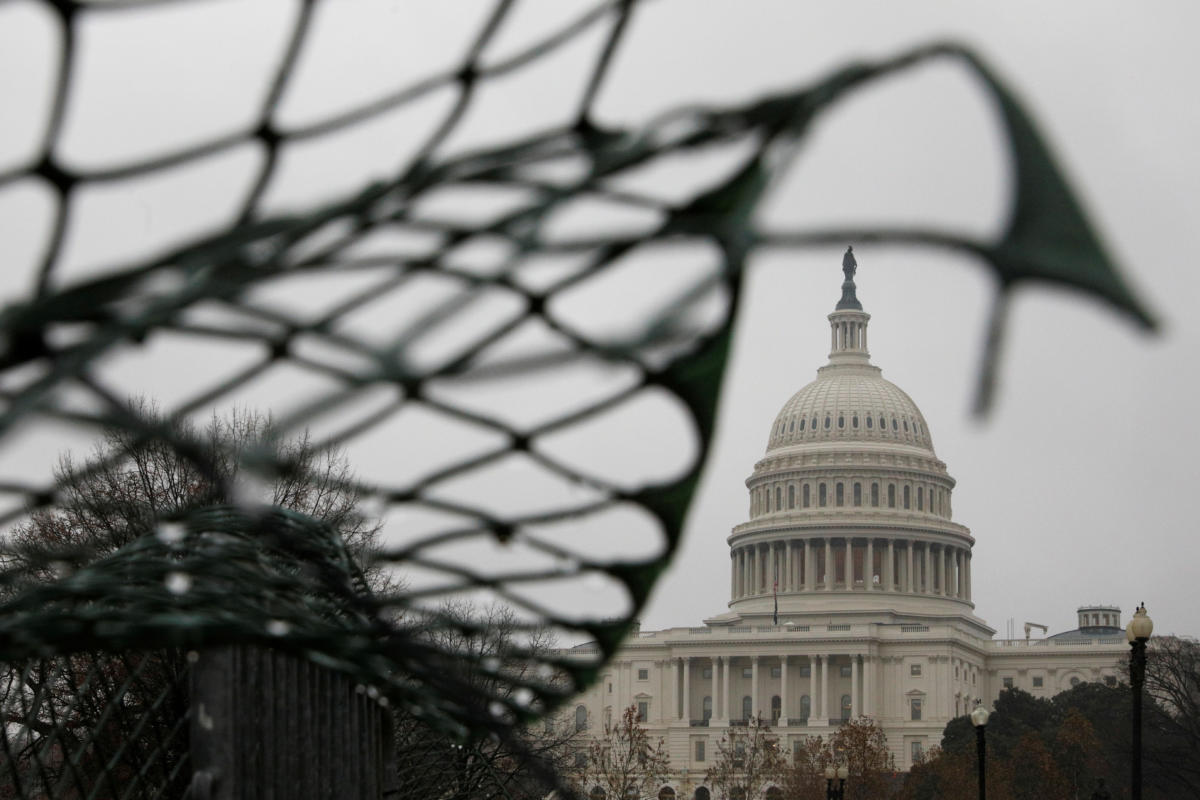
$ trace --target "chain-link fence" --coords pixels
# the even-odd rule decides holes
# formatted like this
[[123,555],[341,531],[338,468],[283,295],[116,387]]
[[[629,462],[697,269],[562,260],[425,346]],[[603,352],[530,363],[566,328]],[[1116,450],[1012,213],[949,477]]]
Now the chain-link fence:
[[[94,2],[26,3],[56,30],[58,60],[42,137],[0,167],[0,192],[35,188],[54,208],[29,291],[0,311],[0,452],[21,453],[30,436],[51,448],[63,431],[121,444],[42,473],[26,469],[0,483],[4,522],[10,526],[0,621],[0,658],[7,664],[4,790],[15,796],[173,796],[190,775],[187,741],[198,710],[179,699],[187,654],[232,645],[272,648],[335,672],[403,716],[395,741],[454,751],[439,779],[531,758],[543,780],[555,759],[535,760],[527,732],[588,683],[622,639],[673,553],[709,446],[747,258],[759,250],[872,240],[955,249],[991,265],[1001,288],[979,395],[986,403],[1005,296],[1021,281],[1042,280],[1078,287],[1149,323],[1094,235],[1031,121],[1011,92],[972,54],[952,44],[932,45],[877,62],[851,63],[804,87],[725,107],[678,107],[634,128],[602,124],[593,113],[596,98],[634,18],[634,2],[600,2],[518,50],[495,55],[491,46],[519,3],[499,0],[471,32],[455,65],[318,120],[289,125],[277,111],[330,0],[298,3],[252,122],[152,157],[84,167],[61,157],[63,128],[81,77],[79,40],[100,21],[115,26],[154,11],[201,8],[196,1]],[[955,59],[979,76],[998,107],[1014,155],[1015,189],[1010,225],[990,241],[937,230],[759,230],[754,214],[778,170],[802,147],[811,122],[836,100],[879,77],[940,57]],[[62,274],[62,255],[82,193],[203,167],[243,147],[258,154],[232,222],[166,250],[84,274]],[[288,159],[302,155],[301,147],[372,123],[438,94],[450,98],[427,133],[404,155],[383,154],[389,176],[296,212],[273,211],[265,199]],[[448,145],[470,109],[494,84],[597,41],[577,98],[558,125],[464,152]],[[241,354],[214,374],[191,374],[188,395],[161,410],[111,364],[166,342],[227,343]],[[257,438],[227,448],[186,424],[285,371],[307,377]],[[664,162],[737,146],[735,164],[683,197],[666,197],[628,182]],[[667,468],[646,474],[595,443],[674,426],[689,443]],[[371,475],[312,467],[309,456],[386,450],[389,466]],[[511,610],[507,637],[446,605],[461,597]],[[353,556],[338,537],[367,517],[393,527]],[[546,632],[594,641],[594,657],[563,658],[541,643]],[[599,206],[625,214],[614,230],[562,222]],[[348,499],[358,515],[323,520],[311,504],[332,495]],[[163,469],[178,480],[139,494],[138,484]],[[96,547],[95,529],[123,531],[119,547]],[[628,549],[599,546],[623,529],[638,534]],[[547,599],[553,591],[589,599],[582,607]],[[431,758],[408,761],[414,786]],[[316,286],[303,310],[292,289]],[[431,430],[442,444],[417,447]],[[313,430],[300,451],[287,444]]]

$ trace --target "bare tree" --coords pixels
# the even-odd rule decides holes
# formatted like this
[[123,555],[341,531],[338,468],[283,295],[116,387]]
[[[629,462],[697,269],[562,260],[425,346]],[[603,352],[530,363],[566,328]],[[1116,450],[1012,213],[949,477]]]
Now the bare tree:
[[[38,511],[9,534],[11,565],[35,579],[52,579],[57,571],[115,551],[143,535],[154,532],[158,524],[195,509],[227,504],[263,504],[300,512],[331,527],[353,553],[365,557],[375,548],[381,524],[362,515],[349,461],[337,451],[315,448],[306,433],[292,440],[278,440],[268,416],[242,409],[224,417],[213,416],[202,430],[186,420],[167,418],[146,398],[131,399],[130,412],[144,420],[146,428],[164,431],[160,436],[140,435],[126,429],[108,429],[90,455],[79,463],[69,452],[62,455],[55,473],[57,489],[54,508]],[[257,462],[280,465],[262,480],[247,474],[243,466],[252,454]]]
[[760,715],[749,719],[746,727],[730,727],[718,742],[716,759],[706,772],[706,782],[716,790],[718,796],[738,800],[757,800],[765,795],[769,788],[781,786],[785,782],[787,763],[776,738]]
[[[400,710],[395,714],[395,763],[401,782],[409,796],[466,800],[487,800],[491,798],[541,800],[555,788],[555,776],[566,775],[574,766],[574,757],[579,748],[579,735],[571,721],[554,714],[509,739],[463,740],[444,734],[410,711]],[[525,631],[510,608],[498,605],[479,607],[463,602],[443,604],[430,625],[416,619],[405,619],[402,624],[422,627],[422,635],[437,640],[438,651],[452,655],[444,667],[458,672],[461,679],[472,686],[471,696],[498,702],[512,700],[520,685],[533,679],[539,660],[528,656],[549,653],[557,644],[546,630]],[[473,714],[491,714],[488,708],[475,708]],[[518,650],[524,657],[513,657]]]
[[[162,435],[142,436],[126,430],[109,429],[90,455],[80,460],[63,453],[56,471],[55,507],[38,511],[8,533],[7,567],[22,578],[5,586],[10,595],[30,584],[55,580],[62,572],[77,569],[165,528],[194,511],[226,504],[262,504],[299,512],[330,527],[350,553],[366,559],[375,546],[380,524],[361,515],[349,463],[336,452],[320,451],[306,437],[278,442],[268,416],[246,411],[212,419],[202,431],[186,421],[166,419],[148,400],[134,399],[129,410]],[[186,751],[186,659],[181,651],[171,649],[137,653],[84,652],[4,667],[0,677],[0,702],[8,745],[1,756],[12,779],[58,794],[68,785],[85,795],[104,784],[115,797],[119,786],[153,766],[169,776]],[[247,481],[241,465],[256,450],[278,468],[267,481]],[[369,572],[378,588],[386,586],[386,575]]]
[[642,725],[635,704],[624,709],[619,720],[615,723],[608,719],[603,720],[603,728],[588,744],[584,751],[585,756],[573,770],[574,781],[582,794],[589,797],[602,795],[610,800],[625,800],[653,795],[658,787],[667,780],[671,768],[662,738],[652,744],[649,734]]
[[1180,790],[1186,787],[1193,792],[1200,792],[1200,763],[1195,756],[1200,750],[1200,642],[1192,638],[1167,635],[1152,638],[1148,646],[1144,688],[1150,703],[1144,718],[1148,729],[1146,756],[1156,773],[1155,780],[1166,779]]

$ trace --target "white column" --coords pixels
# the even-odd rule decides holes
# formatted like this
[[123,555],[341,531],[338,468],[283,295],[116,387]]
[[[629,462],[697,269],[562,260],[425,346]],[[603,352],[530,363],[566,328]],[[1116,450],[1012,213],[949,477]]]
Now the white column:
[[785,654],[780,657],[781,667],[781,692],[780,696],[781,702],[781,725],[786,726],[789,715],[788,678],[788,656]]
[[678,658],[672,658],[672,715],[666,715],[667,720],[674,716],[679,717],[679,692],[680,666]]
[[854,586],[854,572],[852,539],[848,536],[845,541],[845,556],[844,573],[846,589],[851,591]]
[[886,590],[890,592],[895,590],[896,585],[895,576],[894,540],[890,538],[887,541],[887,560],[884,571],[885,575],[884,580]]
[[811,719],[816,719],[818,707],[817,678],[819,666],[819,656],[809,656],[810,676],[810,689],[809,693],[810,701],[810,706],[809,710]]
[[825,540],[825,563],[824,565],[825,575],[824,575],[826,590],[831,592],[833,588],[833,552],[831,539],[827,537]]
[[720,719],[720,711],[718,687],[718,676],[721,658],[718,656],[711,659],[711,667],[712,671],[711,678],[711,708],[712,718]]
[[864,576],[865,588],[869,591],[874,590],[874,563],[873,538],[868,537],[865,555],[866,562],[864,566]]
[[730,589],[731,595],[731,599],[735,599],[738,597],[737,586],[737,557],[736,552],[731,552],[731,584]]
[[721,719],[726,720],[730,719],[732,714],[732,709],[730,705],[730,683],[731,657],[726,657],[722,659],[723,661],[723,681],[722,707],[724,711],[721,715]]
[[803,566],[805,571],[805,589],[810,591],[815,588],[816,578],[816,572],[813,547],[811,539],[806,539],[804,545],[805,549]]
[[756,655],[751,657],[751,680],[752,684],[751,689],[751,696],[752,700],[751,707],[751,715],[758,715],[760,710],[759,707],[759,656]]
[[913,543],[911,539],[906,541],[905,546],[906,559],[905,578],[905,592],[913,593],[915,585],[913,578],[913,569],[914,565],[913,550]]
[[828,669],[829,655],[825,655],[821,657],[821,677],[820,716],[821,724],[828,724],[828,719],[827,701],[828,693]]
[[870,655],[863,655],[863,681],[862,714],[868,716],[874,716],[874,710],[875,708],[873,690],[874,692],[873,679],[874,666]]
[[947,594],[946,589],[946,552],[944,546],[939,546],[938,550],[937,559],[938,589],[938,594],[944,596]]
[[783,544],[784,552],[784,562],[783,579],[781,582],[781,591],[790,591],[792,580],[792,544],[790,540],[785,540]]
[[764,591],[768,594],[772,592],[776,569],[775,543],[768,543],[766,546],[766,574],[765,587]]
[[683,705],[682,719],[689,722],[691,718],[690,705],[690,688],[691,658],[687,657],[683,659]]
[[924,554],[922,574],[922,581],[923,593],[928,594],[932,593],[932,583],[931,579],[932,569],[932,554],[929,543],[924,543]]
[[971,601],[971,553],[967,553],[967,601]]
[[859,715],[859,663],[857,655],[851,655],[851,690],[850,694],[851,698],[851,717],[856,719]]

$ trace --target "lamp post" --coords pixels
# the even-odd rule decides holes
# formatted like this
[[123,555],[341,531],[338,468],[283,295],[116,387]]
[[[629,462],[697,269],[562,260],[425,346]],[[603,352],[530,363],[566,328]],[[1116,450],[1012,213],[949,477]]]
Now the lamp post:
[[1142,800],[1142,697],[1145,674],[1146,656],[1146,644],[1153,630],[1153,622],[1148,616],[1143,602],[1136,610],[1126,629],[1127,639],[1131,645],[1130,680],[1132,693],[1133,711],[1131,782],[1131,800]]
[[987,708],[981,704],[979,700],[976,700],[976,708],[970,713],[971,722],[975,726],[977,743],[978,779],[978,792],[979,800],[986,800],[986,774],[985,770],[986,754],[986,747],[985,730],[990,714]]
[[[848,768],[844,765],[836,768],[830,765],[825,768],[825,776],[827,780],[826,800],[843,800],[844,796],[846,778],[848,777]],[[838,778],[838,786],[834,788],[834,779]]]

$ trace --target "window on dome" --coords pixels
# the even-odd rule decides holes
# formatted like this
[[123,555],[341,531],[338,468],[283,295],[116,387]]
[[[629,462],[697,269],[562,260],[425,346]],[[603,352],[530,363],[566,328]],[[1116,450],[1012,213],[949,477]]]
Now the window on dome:
[[844,415],[839,415],[838,420],[838,429],[845,429],[845,422]]
[[777,511],[782,509],[782,488],[778,486],[775,489],[775,510]]
[[794,509],[795,505],[795,486],[790,484],[789,483],[788,490],[788,509]]
[[856,414],[852,418],[852,427],[856,429],[859,427],[859,418]]
[[906,418],[903,422],[903,430],[907,433],[909,430],[909,426],[908,421]]
[[862,484],[858,482],[855,482],[853,488],[853,505],[857,507],[862,505]]
[[836,505],[840,507],[844,505],[844,485],[841,481],[836,484],[835,491]]
[[866,420],[866,426],[869,430],[873,428],[873,418],[867,415]]
[[896,508],[896,489],[895,484],[888,484],[888,507],[892,508]]
[[917,487],[917,510],[921,511],[924,510],[924,492],[922,487]]
[[830,429],[831,425],[831,419],[828,415],[825,419],[824,423],[824,427],[826,430]]
[[877,482],[873,482],[871,486],[871,504],[874,508],[879,506],[879,485]]
[[816,431],[818,427],[817,418],[815,415],[811,420],[811,430]]
[[802,433],[805,429],[806,418],[805,420],[805,418],[801,418],[799,428]]
[[818,489],[818,505],[822,507],[827,506],[827,488],[825,483],[820,483]]
[[810,507],[810,487],[807,483],[802,486],[802,506],[806,508]]
[[893,417],[891,423],[892,421],[892,430],[897,432],[898,428],[898,424],[896,418]]
[[789,428],[789,432],[794,432],[795,428],[795,421],[794,419],[790,421]]
[[903,506],[906,510],[911,508],[911,489],[909,485],[905,485],[903,488]]

